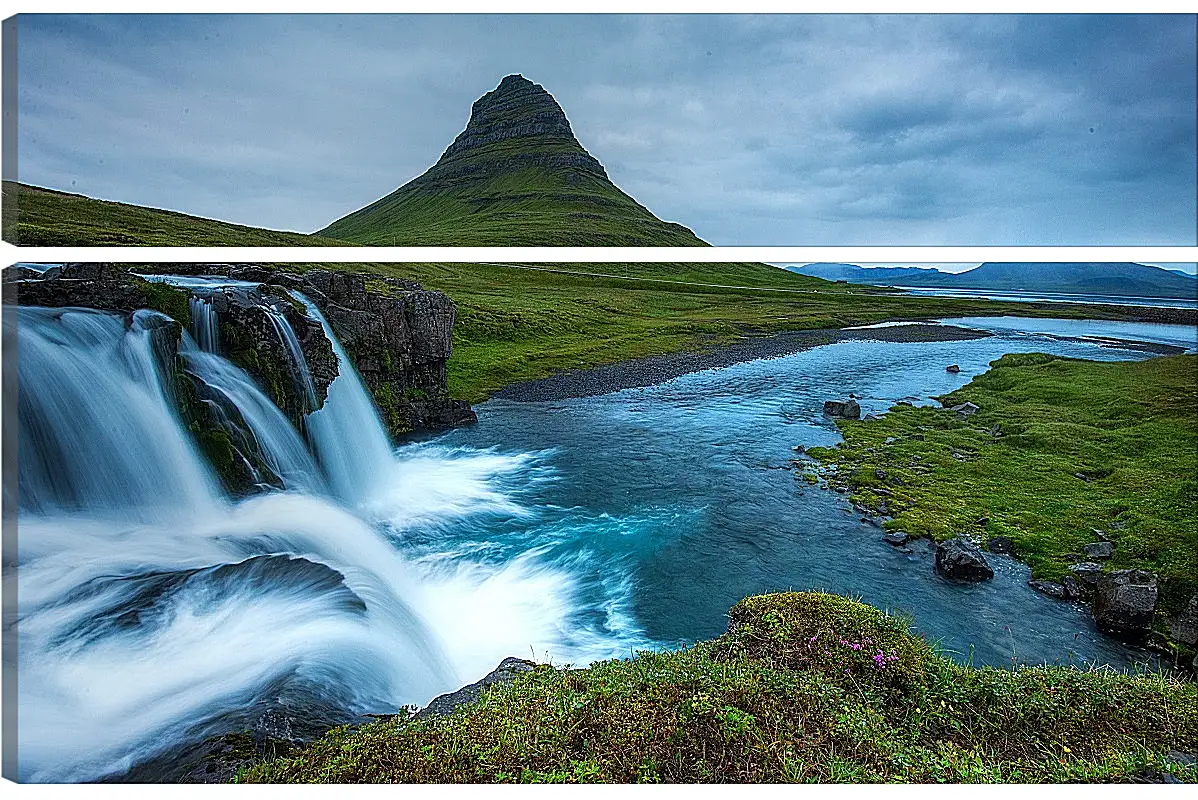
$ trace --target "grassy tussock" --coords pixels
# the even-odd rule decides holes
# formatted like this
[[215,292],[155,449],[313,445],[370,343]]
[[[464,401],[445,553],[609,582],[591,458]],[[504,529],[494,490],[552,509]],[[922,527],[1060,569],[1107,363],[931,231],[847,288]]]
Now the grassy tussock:
[[[631,659],[596,663],[586,670],[538,669],[488,691],[480,701],[441,718],[390,721],[335,731],[297,755],[256,766],[237,776],[241,782],[859,782],[1013,782],[1124,781],[1147,768],[1164,769],[1185,780],[1198,781],[1196,769],[1171,762],[1166,753],[1198,749],[1198,686],[1163,675],[1084,671],[1069,667],[978,669],[953,664],[910,633],[905,622],[858,602],[824,593],[788,593],[750,598],[735,606],[728,635],[678,652],[642,653]],[[899,657],[879,668],[871,653],[844,645],[867,639]]]

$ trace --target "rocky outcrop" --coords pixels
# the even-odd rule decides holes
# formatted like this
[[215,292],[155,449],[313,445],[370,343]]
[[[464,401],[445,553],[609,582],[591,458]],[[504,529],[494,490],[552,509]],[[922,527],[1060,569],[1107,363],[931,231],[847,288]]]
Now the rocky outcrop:
[[[221,353],[246,371],[285,414],[299,426],[304,415],[322,408],[329,388],[339,371],[336,355],[320,323],[309,317],[297,303],[276,287],[262,285],[256,289],[228,288],[203,292],[202,297],[218,315]],[[288,344],[287,327],[295,334],[296,354]]]
[[1119,635],[1134,637],[1141,637],[1150,630],[1158,596],[1158,582],[1156,574],[1145,570],[1129,569],[1100,574],[1096,582],[1093,604],[1093,610],[1095,621],[1100,630]]
[[1198,595],[1194,595],[1187,606],[1169,619],[1170,637],[1177,641],[1192,647],[1198,644]]
[[993,578],[994,573],[980,548],[970,540],[962,537],[957,537],[938,544],[935,557],[935,568],[941,575],[952,580],[968,582],[976,582]]
[[[18,303],[53,307],[80,306],[129,314],[140,308],[159,310],[190,329],[192,322],[190,298],[193,294],[211,305],[219,320],[220,352],[248,372],[272,400],[299,426],[303,415],[321,407],[338,372],[337,358],[319,320],[311,318],[288,290],[302,291],[323,313],[372,394],[392,437],[472,423],[477,418],[467,403],[448,396],[446,363],[452,352],[452,333],[457,309],[444,293],[424,290],[414,281],[320,270],[292,273],[264,264],[166,264],[141,267],[164,274],[223,276],[254,283],[256,287],[181,289],[135,276],[125,264],[65,264],[60,271],[39,275],[28,269],[4,271],[5,280],[16,288]],[[291,352],[279,322],[284,319],[294,333],[299,354]],[[307,392],[309,378],[314,392]]]
[[509,683],[521,674],[534,670],[537,666],[534,662],[509,656],[503,660],[497,668],[478,681],[453,692],[441,695],[435,698],[424,708],[415,714],[416,718],[448,715],[459,706],[476,702],[487,688],[497,684]]
[[466,402],[448,397],[446,363],[452,352],[452,334],[456,313],[454,303],[441,292],[425,291],[413,282],[383,278],[368,289],[364,275],[315,270],[301,275],[302,290],[321,309],[374,398],[390,433],[396,437],[415,431],[437,430],[475,422],[477,417]]
[[826,401],[823,406],[823,411],[824,415],[834,419],[860,419],[860,407],[857,401],[853,399],[845,401]]
[[[518,75],[507,75],[496,89],[484,95],[473,104],[468,124],[444,153],[433,170],[425,174],[437,181],[481,176],[485,174],[511,172],[527,166],[566,168],[607,180],[603,166],[579,144],[561,107],[543,87]],[[494,158],[496,144],[508,144],[511,151],[505,158]],[[521,141],[536,141],[538,148],[520,148]],[[473,158],[483,150],[491,157],[484,159]],[[545,143],[560,142],[557,148],[546,148]]]
[[159,284],[153,284],[131,274],[126,266],[104,263],[69,263],[39,274],[27,268],[4,270],[5,281],[16,280],[17,302],[21,305],[52,307],[82,307],[127,314],[145,308],[161,311],[186,326],[190,319],[187,307],[187,292]]

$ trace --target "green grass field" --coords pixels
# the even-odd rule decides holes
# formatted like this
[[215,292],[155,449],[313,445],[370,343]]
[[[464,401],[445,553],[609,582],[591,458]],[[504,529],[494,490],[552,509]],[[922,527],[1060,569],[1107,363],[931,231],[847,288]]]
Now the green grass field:
[[542,667],[487,691],[477,703],[457,708],[451,715],[411,721],[404,717],[351,729],[338,728],[304,751],[242,771],[240,782],[1026,782],[1125,782],[1148,770],[1167,771],[1182,781],[1198,782],[1198,769],[1170,758],[1170,751],[1193,752],[1198,746],[1198,685],[1160,674],[1127,674],[1062,667],[977,669],[952,663],[909,632],[906,622],[854,601],[818,592],[749,597],[732,610],[733,627],[724,637],[675,652],[647,653],[571,671]]
[[319,234],[373,246],[703,246],[703,242],[682,226],[663,222],[609,181],[586,174],[577,175],[531,167],[469,183],[414,182],[321,230]]
[[115,245],[176,246],[349,246],[353,243],[298,233],[280,232],[206,219],[175,212],[107,201],[6,181],[3,185],[4,223],[3,234],[5,241],[22,246],[98,246]]
[[939,540],[962,534],[1011,537],[1016,556],[1030,564],[1034,578],[1059,579],[1100,529],[1117,545],[1111,568],[1144,568],[1161,575],[1161,611],[1175,611],[1198,591],[1198,357],[1191,355],[1161,357],[1139,362],[1094,362],[1036,354],[1006,355],[963,388],[941,399],[946,406],[973,401],[981,410],[966,418],[934,408],[896,406],[877,421],[841,421],[842,446],[810,449],[809,454],[832,465],[844,458],[837,475],[853,489],[855,501],[874,508],[884,499],[894,518],[885,527]]
[[925,297],[884,296],[874,288],[830,283],[761,264],[745,263],[695,264],[588,264],[524,265],[474,264],[312,264],[286,266],[287,269],[325,268],[417,279],[427,289],[444,291],[459,308],[449,372],[450,393],[475,403],[512,382],[545,377],[556,372],[683,350],[698,350],[732,342],[747,335],[869,324],[889,319],[935,318],[978,314],[1126,318],[1116,307],[1069,306],[1052,309],[1026,304]]

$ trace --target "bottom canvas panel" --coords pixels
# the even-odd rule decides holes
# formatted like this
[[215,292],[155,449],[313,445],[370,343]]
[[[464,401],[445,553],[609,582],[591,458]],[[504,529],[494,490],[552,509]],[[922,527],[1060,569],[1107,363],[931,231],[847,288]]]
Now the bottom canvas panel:
[[1073,264],[897,265],[631,264],[93,264],[15,264],[4,273],[4,775],[24,782],[959,781],[1198,781],[1198,655],[1198,313],[1193,265]]

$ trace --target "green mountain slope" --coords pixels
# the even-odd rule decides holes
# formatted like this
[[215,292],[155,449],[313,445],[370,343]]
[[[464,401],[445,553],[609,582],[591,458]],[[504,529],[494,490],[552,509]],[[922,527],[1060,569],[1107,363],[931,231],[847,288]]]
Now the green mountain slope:
[[560,106],[546,90],[518,75],[509,75],[493,90],[475,102],[469,123],[432,168],[387,196],[329,225],[318,234],[369,245],[418,246],[699,246],[706,244],[684,226],[662,221],[611,182],[602,165],[579,144]]
[[218,221],[175,212],[103,200],[7,181],[3,185],[4,222],[3,237],[5,241],[22,246],[95,246],[118,245],[178,246],[344,246],[353,244],[314,235],[268,230]]

